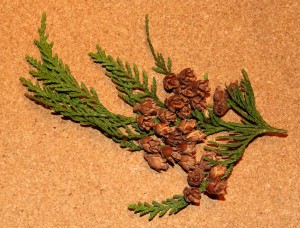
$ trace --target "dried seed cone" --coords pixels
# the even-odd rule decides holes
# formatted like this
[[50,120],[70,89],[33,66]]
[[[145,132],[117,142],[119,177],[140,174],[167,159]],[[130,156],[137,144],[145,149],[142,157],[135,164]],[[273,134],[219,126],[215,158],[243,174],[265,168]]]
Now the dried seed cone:
[[202,98],[208,95],[210,91],[209,84],[209,80],[199,80],[192,82],[191,86],[192,86],[193,91]]
[[199,142],[203,140],[206,136],[206,135],[201,132],[203,131],[197,130],[196,130],[192,132],[187,135],[186,138],[191,142]]
[[192,187],[199,187],[202,182],[204,178],[203,170],[197,167],[195,169],[188,172],[188,175],[187,180],[188,184]]
[[161,148],[161,152],[164,157],[171,157],[172,153],[174,152],[172,148],[170,146],[166,145],[162,147]]
[[191,114],[191,109],[190,105],[186,105],[178,111],[177,114],[181,119],[184,119],[190,116]]
[[207,108],[206,99],[204,98],[199,97],[201,96],[197,96],[190,99],[190,104],[193,109],[200,110],[206,110]]
[[178,148],[180,153],[183,154],[193,154],[195,152],[195,148],[196,144],[193,142],[182,142],[176,147]]
[[159,123],[155,125],[154,128],[156,135],[161,136],[166,136],[170,133],[172,132],[172,128],[170,127],[169,126],[167,123]]
[[156,115],[157,112],[160,108],[157,104],[152,98],[150,98],[146,99],[141,103],[137,105],[134,107],[134,111],[139,111],[144,115]]
[[159,154],[149,154],[145,153],[144,156],[145,159],[148,163],[151,168],[159,172],[163,170],[166,171],[169,167],[169,166],[166,159],[161,157]]
[[219,164],[211,168],[210,173],[209,171],[209,176],[207,176],[211,179],[221,178],[225,173],[227,169],[226,167]]
[[172,127],[172,131],[168,134],[166,138],[165,138],[162,140],[166,143],[165,144],[172,146],[176,146],[182,142],[183,140],[183,138],[181,134],[177,129]]
[[161,110],[158,110],[157,115],[158,118],[161,122],[166,123],[175,122],[176,120],[176,114],[168,110],[163,109],[159,109]]
[[227,104],[227,100],[228,96],[224,89],[223,91],[220,86],[218,86],[215,91],[213,98],[213,110],[215,114],[216,115],[220,117],[224,116],[226,112],[227,112],[229,108]]
[[165,103],[167,107],[170,111],[174,112],[178,109],[180,109],[184,107],[186,103],[186,101],[183,96],[177,95],[176,94],[171,96],[165,100]]
[[178,74],[178,77],[177,77],[180,83],[180,85],[183,89],[184,88],[190,84],[192,83],[190,82],[196,81],[196,75],[195,77],[193,70],[191,68],[187,68],[183,70]]
[[226,194],[226,192],[227,182],[225,181],[220,181],[217,179],[213,180],[215,181],[209,182],[206,186],[206,192],[211,195],[222,195]]
[[151,153],[159,153],[161,141],[158,139],[153,138],[149,136],[146,137],[139,140],[140,147],[141,146],[146,152]]
[[169,162],[173,164],[175,163],[173,158],[172,155],[174,152],[174,151],[170,146],[166,145],[162,147],[161,148],[161,152],[162,156],[166,158]]
[[170,92],[171,91],[174,89],[176,89],[180,84],[175,74],[169,74],[171,75],[166,75],[163,80],[163,83],[165,90]]
[[146,116],[142,115],[137,118],[137,123],[140,128],[144,130],[148,131],[154,127],[155,123],[153,121],[153,117],[149,116]]
[[179,88],[174,91],[174,93],[182,95],[185,97],[190,98],[195,97],[197,94],[193,91],[192,86],[185,86],[187,87],[183,89],[179,87]]
[[188,171],[193,169],[195,167],[196,161],[195,157],[193,155],[189,155],[185,154],[183,155],[181,155],[181,159],[178,164],[186,171],[188,172]]
[[183,193],[184,197],[186,202],[191,203],[197,205],[199,205],[200,204],[201,194],[198,188],[192,187],[185,187]]
[[224,102],[214,102],[213,109],[215,115],[219,117],[221,117],[225,115],[229,108],[228,107],[226,103],[226,101],[222,101]]
[[201,158],[200,162],[196,165],[200,166],[198,167],[204,170],[210,170],[211,169],[211,165],[203,158],[205,158],[204,154]]
[[175,151],[174,151],[171,156],[172,156],[173,159],[177,162],[179,162],[181,159],[181,154]]
[[182,120],[179,124],[177,128],[178,130],[184,134],[187,134],[193,131],[196,126],[197,122],[195,119],[188,120],[186,119],[184,120]]

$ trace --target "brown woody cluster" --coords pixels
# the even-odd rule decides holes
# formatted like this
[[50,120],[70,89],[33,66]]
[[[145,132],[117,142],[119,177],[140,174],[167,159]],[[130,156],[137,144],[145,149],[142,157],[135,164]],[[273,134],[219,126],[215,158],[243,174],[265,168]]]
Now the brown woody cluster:
[[[142,115],[138,117],[138,124],[141,129],[148,130],[153,129],[155,133],[155,136],[148,136],[140,140],[139,143],[146,153],[144,156],[150,167],[159,172],[162,170],[168,170],[169,164],[173,165],[177,162],[186,172],[193,168],[196,163],[196,153],[195,148],[196,144],[203,140],[205,136],[200,130],[196,130],[196,120],[186,120],[188,119],[181,120],[178,126],[170,126],[176,119],[176,115],[168,110],[158,108],[154,105],[149,111],[150,115]],[[154,104],[152,100],[147,100],[136,107],[136,111],[142,109],[144,104],[148,105],[150,102]],[[158,118],[161,122],[155,124],[154,118]],[[157,110],[154,113],[153,110]],[[155,114],[157,116],[151,116]]]
[[[215,152],[205,152],[201,158],[201,160],[195,165],[193,169],[188,172],[187,181],[190,187],[186,187],[183,193],[186,201],[194,204],[199,206],[200,192],[195,190],[196,189],[198,190],[203,181],[207,182],[205,187],[205,191],[207,194],[216,196],[226,194],[227,181],[221,180],[227,169],[225,166],[219,165],[211,166],[205,159],[217,160],[221,160]],[[195,197],[197,191],[199,196]]]
[[165,102],[166,105],[169,110],[176,113],[179,117],[183,119],[189,117],[192,109],[200,110],[204,110],[207,106],[206,101],[206,97],[209,95],[210,89],[208,85],[210,81],[206,80],[197,80],[197,79],[193,71],[189,68],[182,70],[178,75],[172,74],[168,75],[164,78],[163,83],[164,87],[167,92],[173,92],[174,94],[166,99]]
[[[221,195],[226,193],[226,181],[222,181],[221,178],[226,171],[226,167],[218,165],[212,167],[205,159],[206,158],[217,160],[219,159],[216,153],[212,152],[206,152],[198,163],[196,160],[196,144],[202,141],[206,137],[201,130],[196,129],[197,122],[193,119],[187,119],[191,114],[191,110],[206,110],[206,98],[210,91],[208,84],[209,80],[198,80],[191,69],[187,68],[180,72],[178,75],[172,74],[165,76],[163,82],[165,90],[173,94],[165,100],[166,108],[159,107],[153,99],[149,98],[134,107],[134,111],[139,112],[141,115],[137,117],[138,126],[143,130],[148,131],[153,130],[156,136],[148,136],[138,141],[145,152],[144,157],[151,168],[159,172],[168,170],[169,165],[179,164],[188,174],[187,181],[190,187],[186,187],[183,192],[186,201],[199,206],[201,194],[199,187],[204,180],[208,182],[205,191],[211,195]],[[218,87],[215,92],[213,99],[214,103],[214,111],[217,116],[222,116],[228,111],[227,101],[228,95],[226,91]]]

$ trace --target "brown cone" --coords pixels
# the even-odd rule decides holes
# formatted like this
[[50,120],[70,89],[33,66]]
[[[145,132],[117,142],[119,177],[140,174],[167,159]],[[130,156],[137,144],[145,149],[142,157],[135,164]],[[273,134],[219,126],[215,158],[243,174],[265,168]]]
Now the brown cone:
[[140,128],[144,130],[148,131],[154,127],[155,123],[153,121],[153,117],[149,116],[146,116],[142,115],[137,118],[137,123]]
[[210,173],[209,171],[209,176],[207,176],[211,179],[221,178],[225,173],[227,169],[226,167],[219,164],[211,168]]
[[187,155],[185,154],[181,156],[181,159],[178,164],[186,171],[188,172],[188,171],[193,169],[195,167],[196,161],[195,157],[191,155]]
[[197,80],[192,83],[192,87],[193,91],[201,97],[203,98],[204,97],[209,94],[210,90],[209,85],[209,81],[207,80]]
[[185,105],[185,100],[182,96],[178,95],[174,94],[176,95],[173,95],[169,97],[165,100],[165,103],[167,107],[170,111],[174,112],[178,109],[180,109],[184,107]]
[[156,115],[158,109],[160,108],[155,101],[151,98],[148,98],[143,101],[143,102],[139,104],[134,107],[134,111],[139,111],[144,115]]
[[181,121],[178,126],[177,129],[184,134],[187,134],[193,131],[196,126],[197,122],[195,119],[192,119],[190,120],[185,119]]
[[176,122],[174,121],[176,121],[176,114],[168,110],[164,109],[159,109],[161,110],[158,110],[157,116],[160,121],[164,123]]
[[192,187],[199,187],[202,182],[204,178],[203,170],[197,167],[195,169],[188,172],[188,175],[187,180],[188,184]]
[[175,74],[169,74],[171,75],[166,75],[163,80],[163,84],[166,91],[171,91],[179,86],[180,84]]
[[180,83],[180,85],[183,89],[184,88],[190,84],[192,83],[190,82],[196,81],[196,75],[195,77],[193,70],[191,68],[187,68],[183,70],[178,74],[178,77],[177,77]]
[[177,114],[181,119],[184,119],[190,116],[191,114],[191,109],[190,105],[186,105],[178,111]]
[[162,170],[166,171],[169,167],[169,166],[166,159],[161,157],[159,154],[149,154],[145,153],[144,156],[145,159],[148,163],[151,168],[159,172]]
[[227,104],[227,100],[228,96],[224,89],[223,91],[220,86],[218,86],[215,91],[213,98],[213,110],[215,114],[216,115],[220,117],[224,116],[226,112],[227,112],[229,108]]
[[193,204],[198,205],[200,204],[201,194],[198,188],[192,187],[185,187],[183,193],[185,200],[185,201]]
[[222,195],[226,194],[226,192],[227,182],[225,181],[220,181],[217,179],[216,179],[211,182],[209,182],[206,186],[206,191],[208,194],[215,195]]
[[140,139],[139,142],[140,145],[146,152],[151,153],[159,153],[159,150],[161,142],[159,139],[156,139],[150,136],[147,136],[147,137]]

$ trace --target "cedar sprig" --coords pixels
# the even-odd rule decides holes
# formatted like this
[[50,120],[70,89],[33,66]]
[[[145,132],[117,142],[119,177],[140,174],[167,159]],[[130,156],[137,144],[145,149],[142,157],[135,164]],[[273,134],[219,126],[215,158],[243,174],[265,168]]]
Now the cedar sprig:
[[35,44],[39,49],[42,62],[27,55],[26,60],[36,69],[30,70],[30,74],[38,80],[35,84],[28,79],[21,77],[20,79],[24,86],[26,86],[30,92],[25,95],[32,100],[49,108],[55,112],[71,119],[83,125],[87,125],[92,126],[102,131],[106,136],[110,137],[115,141],[120,143],[121,147],[127,147],[132,150],[141,150],[140,146],[135,143],[135,141],[151,133],[145,133],[138,130],[139,129],[136,122],[136,118],[124,116],[112,113],[105,108],[99,100],[96,91],[92,88],[88,89],[84,83],[79,84],[72,75],[68,66],[64,64],[62,60],[52,53],[53,42],[48,42],[48,34],[45,33],[46,27],[46,14],[42,14],[41,27],[39,31],[40,40],[35,40]]
[[149,90],[148,76],[146,72],[142,70],[142,75],[143,81],[140,80],[140,73],[136,65],[133,65],[133,70],[128,62],[125,62],[125,66],[119,57],[115,60],[112,56],[106,54],[104,50],[99,46],[97,45],[97,53],[88,53],[95,63],[100,63],[102,67],[106,69],[106,75],[117,85],[116,88],[121,92],[117,95],[130,105],[134,106],[138,103],[149,97],[156,101],[159,106],[164,107],[164,102],[160,101],[156,94],[157,90],[156,80],[154,76],[152,79],[152,84]]
[[140,216],[145,216],[143,215],[149,214],[149,221],[151,220],[157,215],[160,217],[164,216],[169,210],[169,215],[175,214],[177,213],[189,205],[189,203],[187,203],[182,195],[175,195],[170,199],[168,199],[159,203],[155,201],[152,201],[152,205],[146,202],[142,203],[138,201],[138,204],[129,204],[128,209],[140,214]]
[[[52,54],[53,43],[48,43],[48,36],[45,32],[46,26],[46,17],[44,13],[39,31],[40,39],[34,41],[40,52],[42,62],[28,56],[25,59],[36,69],[29,73],[38,80],[35,84],[28,79],[20,78],[21,82],[32,92],[25,95],[31,99],[49,108],[55,112],[82,124],[92,126],[100,130],[106,135],[122,146],[134,150],[143,149],[135,141],[155,133],[151,130],[147,134],[138,127],[136,118],[119,115],[112,113],[105,108],[99,100],[96,91],[92,88],[88,89],[84,83],[79,84],[72,75],[69,69],[58,56]],[[253,90],[246,71],[243,70],[243,77],[240,86],[227,87],[228,97],[227,105],[241,117],[241,123],[227,122],[216,116],[211,108],[207,118],[202,111],[193,111],[193,117],[198,119],[198,128],[208,135],[226,131],[227,135],[217,137],[217,141],[209,141],[205,149],[209,151],[215,151],[219,155],[217,160],[206,159],[212,165],[220,164],[228,168],[222,179],[228,177],[237,161],[241,158],[248,144],[257,137],[264,134],[286,134],[286,131],[269,126],[263,119],[256,108]],[[117,86],[121,98],[133,107],[149,97],[156,101],[161,107],[165,107],[156,94],[156,82],[154,77],[151,87],[149,85],[147,72],[142,72],[142,80],[140,80],[140,73],[136,66],[131,67],[126,61],[125,65],[119,58],[114,59],[97,46],[97,53],[90,53],[91,58],[102,65],[106,69],[106,73]],[[184,196],[177,195],[160,203],[154,201],[150,204],[146,203],[130,204],[128,208],[141,216],[149,213],[149,220],[153,219],[156,215],[163,216],[169,211],[169,215],[177,213],[191,203],[186,202]],[[165,74],[171,73],[171,61],[169,57],[167,65],[161,53],[155,53],[149,34],[148,16],[146,16],[146,28],[147,40],[154,58],[156,66],[152,69],[158,73]],[[205,179],[199,187],[201,192],[206,191],[206,185],[211,180]]]
[[209,135],[225,131],[229,133],[224,136],[217,136],[215,141],[209,141],[207,146],[203,147],[209,151],[215,151],[223,159],[217,160],[208,160],[212,165],[221,164],[228,167],[227,171],[224,175],[223,178],[227,177],[231,172],[235,164],[242,156],[249,143],[259,136],[265,134],[286,134],[286,130],[274,128],[267,124],[260,114],[256,109],[254,93],[247,72],[242,69],[243,78],[241,81],[240,86],[236,85],[231,88],[227,87],[229,97],[227,102],[230,108],[240,116],[241,116],[241,123],[227,122],[216,116],[212,110],[209,110],[209,117],[205,117],[203,113],[199,111],[194,111],[193,114],[198,120],[198,126],[203,130],[204,134]]
[[167,75],[171,73],[172,63],[171,59],[168,57],[167,61],[167,65],[166,66],[166,62],[162,54],[157,52],[157,54],[155,51],[152,43],[150,38],[149,27],[149,22],[148,15],[145,16],[145,21],[146,31],[147,41],[154,59],[156,67],[152,67],[153,71],[157,72],[158,73]]

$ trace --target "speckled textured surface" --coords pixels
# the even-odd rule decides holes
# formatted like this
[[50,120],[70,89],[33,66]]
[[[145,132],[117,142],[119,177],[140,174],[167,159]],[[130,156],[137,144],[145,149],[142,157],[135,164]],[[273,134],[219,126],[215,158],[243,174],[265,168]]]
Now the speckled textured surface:
[[[99,227],[296,227],[300,224],[299,198],[300,192],[299,181],[299,98],[300,90],[299,75],[300,5],[298,1],[223,1],[147,1],[40,1],[28,1],[4,0],[0,9],[0,96],[0,223],[6,227],[49,227],[72,226]],[[175,216],[154,219],[150,224],[145,216],[141,218],[126,209],[129,202],[162,200],[175,194],[180,194],[186,184],[186,175],[178,166],[160,175],[149,168],[140,153],[131,153],[121,148],[97,131],[63,119],[24,97],[25,89],[19,81],[20,75],[29,78],[29,67],[24,59],[26,54],[38,57],[38,52],[33,44],[43,11],[47,12],[48,32],[55,45],[54,50],[70,67],[75,78],[96,89],[103,103],[109,110],[122,114],[133,115],[130,108],[119,99],[113,85],[100,68],[89,59],[88,52],[95,51],[95,45],[99,44],[112,56],[118,56],[150,72],[153,61],[146,43],[144,25],[144,14],[149,13],[151,34],[156,49],[173,59],[173,70],[177,72],[186,67],[192,67],[199,77],[208,72],[212,87],[238,79],[242,68],[247,68],[255,93],[258,110],[270,125],[287,129],[289,133],[288,138],[264,137],[256,139],[247,149],[243,158],[236,167],[229,181],[228,193],[223,201],[216,201],[203,196],[200,207],[189,207]],[[158,93],[163,100],[167,95],[160,86]],[[162,75],[156,75],[159,86],[162,81]]]

